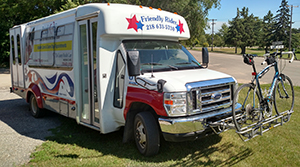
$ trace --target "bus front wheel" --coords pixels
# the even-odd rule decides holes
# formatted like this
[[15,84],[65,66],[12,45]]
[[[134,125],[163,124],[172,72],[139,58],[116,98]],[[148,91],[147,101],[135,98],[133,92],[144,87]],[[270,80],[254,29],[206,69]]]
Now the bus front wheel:
[[142,113],[138,113],[135,117],[134,126],[134,136],[136,145],[140,153],[146,156],[152,156],[157,154],[159,150],[160,144],[160,138],[159,129],[154,117],[150,112],[140,112]]

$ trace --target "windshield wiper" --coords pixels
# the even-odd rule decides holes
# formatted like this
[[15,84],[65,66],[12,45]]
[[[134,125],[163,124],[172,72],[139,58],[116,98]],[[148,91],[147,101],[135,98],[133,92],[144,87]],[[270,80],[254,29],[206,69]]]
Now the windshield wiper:
[[199,63],[193,60],[192,61],[192,62],[200,67],[202,67]]
[[193,60],[190,62],[186,62],[176,63],[176,65],[185,64],[191,64],[191,62],[199,66],[200,67],[202,66],[197,62]]
[[161,63],[157,63],[154,62],[150,63],[142,63],[142,65],[163,65]]
[[[164,64],[158,63],[152,62],[154,63],[142,63],[142,65],[162,65]],[[170,68],[178,70],[178,68],[174,66],[170,65],[168,65]]]
[[170,65],[168,65],[170,68],[178,70],[178,68],[174,66]]
[[185,64],[192,64],[189,62],[182,62],[180,63],[176,63],[176,65]]

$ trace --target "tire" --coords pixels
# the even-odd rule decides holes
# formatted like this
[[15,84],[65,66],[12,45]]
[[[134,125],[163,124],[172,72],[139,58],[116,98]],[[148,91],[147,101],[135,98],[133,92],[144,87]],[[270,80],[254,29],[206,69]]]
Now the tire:
[[[291,79],[287,76],[281,73],[279,79],[277,79],[276,84],[274,91],[274,104],[275,110],[278,115],[279,115],[283,114],[281,113],[288,110],[292,111],[294,106],[294,92],[293,85]],[[290,116],[289,114],[284,120],[286,122],[289,120]],[[285,90],[284,92],[283,86],[284,85]]]
[[[234,94],[232,109],[233,117],[233,121],[238,132],[241,132],[246,129],[249,125],[256,124],[262,120],[262,118],[263,118],[259,100],[258,93],[257,93],[255,85],[249,84],[244,84],[238,88]],[[240,109],[241,110],[235,110],[235,108],[237,104],[235,103],[238,103],[242,105]]]
[[34,95],[32,95],[30,96],[30,100],[29,102],[31,115],[36,118],[40,118],[44,116],[44,111],[38,107],[38,105],[36,99]]
[[140,153],[146,156],[152,156],[157,154],[159,150],[160,146],[160,135],[158,126],[156,121],[153,115],[149,112],[140,112],[142,113],[138,113],[135,117],[134,124],[134,136],[136,145]]

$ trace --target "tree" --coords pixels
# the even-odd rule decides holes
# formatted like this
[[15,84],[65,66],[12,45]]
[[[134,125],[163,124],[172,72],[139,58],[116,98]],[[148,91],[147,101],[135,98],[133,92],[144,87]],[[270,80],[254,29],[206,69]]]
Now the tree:
[[[219,33],[215,33],[217,34],[214,34],[214,41],[213,45],[216,46],[224,46],[224,42],[222,37],[221,37]],[[213,35],[209,34],[204,35],[206,36],[206,39],[209,44],[213,43],[212,42],[212,36]]]
[[235,46],[235,53],[237,53],[237,46],[238,46],[240,42],[242,37],[241,38],[241,34],[239,34],[239,30],[242,26],[242,24],[240,18],[240,12],[238,7],[237,10],[237,16],[231,21],[229,21],[229,25],[230,25],[228,29],[228,32],[226,38],[225,43],[230,45]]
[[229,27],[226,43],[241,48],[241,54],[245,54],[246,48],[248,46],[253,46],[258,43],[259,38],[261,31],[260,32],[261,26],[261,21],[257,18],[259,17],[254,17],[254,15],[253,14],[249,15],[248,14],[249,9],[244,7],[241,11],[237,8],[237,16],[231,21],[229,21],[230,26]]
[[300,33],[300,28],[296,29],[298,28],[292,28],[292,32],[293,34]]
[[218,33],[214,35],[214,46],[215,46],[219,47],[224,46],[224,42],[222,36],[221,37]]
[[295,33],[297,34],[292,34],[292,48],[295,48],[296,49],[300,47],[300,33]]
[[217,34],[222,38],[222,45],[220,46],[225,46],[225,42],[227,39],[228,32],[229,28],[228,28],[227,24],[223,23],[221,27],[221,28]]
[[289,27],[290,21],[289,9],[287,6],[287,2],[286,0],[282,0],[281,5],[278,7],[281,9],[277,10],[277,14],[278,13],[275,17],[275,29],[273,37],[273,41],[283,41],[283,44],[286,46],[288,46],[289,36],[289,31],[290,25]]
[[202,34],[199,38],[199,44],[204,47],[207,47],[207,43],[208,44],[206,39],[205,34]]
[[262,28],[262,33],[260,45],[261,47],[265,47],[266,52],[267,51],[269,46],[272,44],[272,39],[274,39],[275,24],[273,15],[270,10],[269,10],[266,16],[263,17]]
[[292,48],[296,48],[294,49],[300,48],[300,28],[296,29],[297,28],[292,28]]

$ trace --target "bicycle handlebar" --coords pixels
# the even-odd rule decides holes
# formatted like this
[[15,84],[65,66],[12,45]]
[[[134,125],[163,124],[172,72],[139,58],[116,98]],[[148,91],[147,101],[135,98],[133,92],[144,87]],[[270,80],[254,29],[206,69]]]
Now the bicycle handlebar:
[[266,61],[267,56],[270,56],[271,55],[275,57],[275,56],[287,54],[292,54],[292,56],[290,60],[289,59],[289,63],[292,63],[294,59],[295,55],[294,57],[294,52],[293,51],[283,52],[278,53],[276,50],[276,52],[269,54],[271,53],[267,53],[263,55],[264,57],[264,61],[260,64],[263,65],[267,62]]

